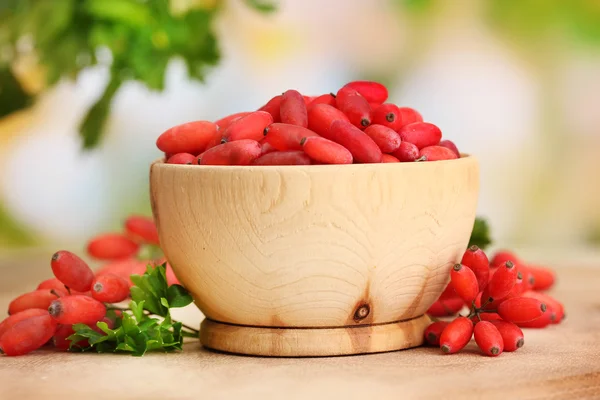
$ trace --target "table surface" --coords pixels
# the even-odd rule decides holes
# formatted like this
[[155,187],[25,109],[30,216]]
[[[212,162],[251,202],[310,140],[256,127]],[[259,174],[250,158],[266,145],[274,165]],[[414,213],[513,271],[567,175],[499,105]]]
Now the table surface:
[[[556,268],[560,280],[551,293],[565,303],[568,316],[563,324],[542,330],[525,330],[525,347],[514,353],[505,353],[497,358],[482,357],[473,342],[459,355],[442,355],[438,349],[422,348],[373,355],[321,358],[264,358],[228,355],[205,350],[194,340],[184,346],[184,351],[176,354],[148,354],[140,358],[127,355],[71,354],[43,350],[21,357],[0,357],[0,399],[62,399],[74,398],[97,399],[254,399],[291,399],[324,398],[363,399],[367,396],[376,399],[391,398],[480,399],[600,399],[600,267],[600,259],[592,259],[584,265],[574,263]],[[49,277],[48,254],[27,253],[26,255],[0,257],[0,308],[5,310],[9,301],[18,294],[33,289],[38,282]],[[203,316],[193,306],[174,315],[188,324],[198,324]]]

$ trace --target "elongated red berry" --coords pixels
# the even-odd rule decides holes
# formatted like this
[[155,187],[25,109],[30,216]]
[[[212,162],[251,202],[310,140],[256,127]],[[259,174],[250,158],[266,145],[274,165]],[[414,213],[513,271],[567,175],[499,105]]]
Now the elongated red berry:
[[166,161],[167,164],[181,164],[179,165],[193,164],[194,161],[196,157],[195,155],[188,153],[178,153],[169,157]]
[[482,299],[483,302],[503,299],[507,296],[515,284],[517,277],[517,269],[513,263],[508,261],[498,268],[498,269],[494,274],[485,290]]
[[471,320],[465,317],[458,317],[450,323],[443,331],[440,338],[440,346],[443,353],[448,354],[453,354],[458,352],[464,348],[468,343],[470,341],[473,334],[473,324]]
[[450,160],[457,159],[456,155],[450,150],[444,147],[438,146],[429,146],[420,150],[419,157],[423,161],[435,161]]
[[4,333],[15,325],[19,322],[32,317],[40,316],[45,315],[49,315],[47,309],[32,308],[15,313],[4,319],[0,324],[0,339]]
[[214,123],[209,121],[193,121],[170,128],[159,136],[156,143],[157,147],[162,151],[168,154],[187,153],[194,154],[198,154],[205,150],[207,144],[217,136],[219,136],[218,126]]
[[527,297],[517,297],[515,298],[507,299],[498,306],[498,314],[506,321],[517,323],[521,323],[531,321],[542,316],[546,310],[546,305],[539,300]]
[[307,108],[303,97],[297,90],[287,90],[282,97],[280,108],[280,114],[281,122],[284,123],[301,126],[306,128],[308,124]]
[[548,307],[544,312],[541,317],[534,319],[530,321],[522,322],[515,322],[516,325],[522,328],[527,328],[542,329],[547,327],[553,323],[556,319],[555,313]]
[[96,278],[92,285],[92,297],[100,302],[117,303],[123,301],[129,297],[129,283],[123,278],[113,274],[106,274]]
[[478,246],[474,245],[467,249],[463,256],[461,263],[472,270],[477,278],[478,285],[480,290],[484,290],[487,285],[489,280],[489,261],[486,254]]
[[138,253],[140,245],[122,234],[112,233],[98,235],[88,242],[87,249],[88,254],[94,258],[101,260],[117,260],[132,257]]
[[460,152],[457,147],[452,141],[448,140],[442,140],[438,145],[442,147],[448,148],[450,150],[458,157],[456,158],[460,158],[461,156]]
[[276,151],[266,154],[262,155],[258,158],[253,161],[252,165],[311,165],[311,159],[302,151]]
[[307,128],[296,125],[281,123],[275,123],[264,129],[264,140],[276,149],[282,151],[293,151],[291,150],[301,151],[302,147],[300,143],[303,138],[313,136],[318,136],[318,134]]
[[343,146],[351,152],[355,162],[360,163],[380,163],[382,159],[382,152],[375,142],[367,135],[362,131],[346,121],[339,120],[333,122],[328,133],[327,138]]
[[302,95],[305,105],[307,106],[317,97],[315,96],[310,96]]
[[206,151],[202,156],[199,161],[201,165],[249,165],[257,158],[261,155],[261,146],[256,140],[244,139],[225,143],[212,148]]
[[307,110],[311,108],[313,106],[317,104],[326,104],[335,107],[336,103],[336,96],[332,93],[328,93],[330,94],[325,94],[315,97],[311,102],[307,104]]
[[464,302],[470,305],[475,299],[479,292],[479,288],[476,276],[472,270],[457,263],[453,268],[450,273],[452,285],[458,296],[461,297]]
[[401,143],[401,139],[399,134],[392,129],[382,125],[374,124],[370,124],[364,131],[378,146],[381,149],[382,153],[392,153],[398,149]]
[[427,344],[431,346],[440,346],[440,337],[442,332],[449,324],[449,322],[443,321],[436,321],[431,324],[425,329],[424,334],[424,339]]
[[395,151],[392,154],[402,162],[413,162],[419,158],[419,150],[414,144],[407,142],[401,142],[399,148]]
[[502,337],[503,342],[504,346],[504,351],[508,352],[512,352],[517,350],[524,345],[524,335],[522,331],[518,326],[513,323],[501,320],[495,320],[491,322],[497,329]]
[[330,127],[334,121],[339,120],[349,121],[348,117],[343,112],[332,106],[325,104],[318,104],[308,109],[308,128],[312,131],[322,136],[327,138]]
[[502,336],[495,325],[487,321],[481,321],[476,324],[474,328],[474,337],[477,344],[484,354],[494,357],[500,355],[504,349],[504,345]]
[[336,99],[336,107],[340,110],[347,116],[351,124],[360,129],[364,129],[371,124],[371,107],[368,101],[355,90],[349,87],[345,86],[338,91]]
[[219,132],[223,132],[228,128],[231,123],[251,113],[249,112],[239,112],[227,116],[215,121],[215,123],[219,128]]
[[389,103],[385,103],[373,109],[372,114],[372,124],[376,124],[385,126],[397,132],[402,126],[401,114],[398,107],[394,104]]
[[0,339],[0,351],[8,356],[13,356],[24,355],[40,348],[51,339],[56,329],[57,323],[48,315],[36,316],[25,319],[17,323],[5,332]]
[[261,156],[279,150],[274,147],[267,141],[264,140],[264,139],[260,142],[261,146]]
[[402,122],[402,126],[408,125],[417,122],[423,122],[423,118],[419,112],[412,108],[408,107],[399,107],[399,110]]
[[400,162],[397,158],[392,155],[388,154],[383,154],[382,157],[382,163],[398,163]]
[[102,319],[106,314],[106,308],[103,303],[90,297],[81,295],[73,295],[59,298],[51,303],[48,309],[51,316],[60,324],[74,324],[81,323],[91,325]]
[[[143,275],[146,270],[148,264],[153,263],[147,260],[138,260],[133,258],[131,259],[119,260],[104,265],[96,271],[96,277],[98,277],[107,274],[114,274],[121,277],[127,281],[132,285],[130,278],[131,275]],[[167,268],[167,273],[169,269]]]
[[551,322],[555,324],[561,323],[565,316],[565,313],[563,304],[548,294],[535,291],[527,291],[522,294],[523,297],[528,297],[536,299],[547,305],[547,308],[555,315]]
[[532,274],[534,279],[533,288],[535,290],[546,290],[550,288],[554,285],[556,278],[555,273],[551,270],[547,268],[533,265],[529,264],[527,268]]
[[440,141],[442,136],[441,130],[434,124],[423,122],[416,122],[408,125],[404,125],[399,131],[402,140],[414,144],[417,148],[422,149],[426,147],[437,145]]
[[263,136],[263,132],[266,127],[273,123],[273,117],[268,112],[262,111],[257,111],[249,114],[231,123],[231,124],[223,134],[224,141],[236,141],[248,139],[258,141],[262,140]]
[[377,82],[369,81],[352,81],[344,86],[355,90],[370,103],[378,104],[382,104],[387,100],[388,96],[388,91],[386,87],[382,84]]
[[56,278],[51,278],[41,282],[36,289],[36,290],[45,289],[58,289],[62,291],[65,291],[66,289],[65,285],[59,280]]
[[511,261],[514,264],[525,265],[521,261],[517,256],[517,255],[510,251],[506,250],[501,250],[496,252],[490,261],[490,267],[495,268],[499,267],[507,261]]
[[73,253],[68,251],[63,250],[54,253],[51,259],[51,265],[54,275],[66,286],[81,292],[85,292],[90,290],[91,284],[94,278],[94,273],[84,260]]
[[42,289],[20,295],[10,302],[7,314],[12,315],[25,310],[32,309],[47,309],[50,304],[60,296],[66,296],[67,294],[65,290],[51,289]]
[[441,300],[445,300],[453,298],[457,298],[459,297],[455,291],[451,281],[450,281],[438,299]]
[[302,147],[307,156],[316,161],[323,164],[351,164],[353,160],[352,153],[342,145],[321,137],[307,137],[301,140]]
[[264,111],[269,113],[272,117],[274,122],[281,122],[280,112],[280,108],[283,97],[283,95],[277,95],[268,101],[265,105],[261,107],[258,111]]
[[502,318],[496,313],[491,313],[483,312],[475,316],[470,319],[475,323],[479,322],[480,321],[491,321],[502,320]]
[[159,237],[156,225],[153,218],[139,215],[132,215],[125,220],[124,225],[125,230],[128,236],[134,240],[145,243],[157,245],[159,244]]
[[455,297],[457,298],[453,298],[442,300],[438,300],[432,304],[428,310],[427,309],[427,314],[434,317],[439,317],[452,316],[457,314],[464,306],[464,302],[461,298]]

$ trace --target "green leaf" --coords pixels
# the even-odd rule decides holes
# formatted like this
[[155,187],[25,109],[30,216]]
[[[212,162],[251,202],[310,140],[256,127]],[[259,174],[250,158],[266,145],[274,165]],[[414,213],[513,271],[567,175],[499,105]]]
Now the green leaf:
[[132,310],[134,316],[138,322],[138,323],[142,321],[144,317],[144,308],[145,300],[141,300],[139,303],[133,300],[132,300],[129,305],[131,310]]
[[109,82],[102,95],[87,113],[80,126],[80,134],[83,139],[83,145],[84,149],[90,149],[98,145],[101,139],[111,105],[112,100],[121,85],[121,79],[114,73],[113,73]]
[[256,10],[261,12],[268,13],[276,11],[277,7],[274,3],[270,1],[260,0],[246,0],[247,5],[252,8]]
[[169,308],[169,304],[166,298],[162,297],[161,296],[161,300],[160,298],[161,303],[165,308]]
[[473,230],[469,242],[469,246],[475,245],[484,250],[489,246],[492,242],[490,235],[490,229],[488,224],[486,220],[482,218],[478,217],[475,221]]
[[151,23],[152,19],[150,12],[151,8],[138,1],[126,0],[87,0],[83,2],[83,10],[89,14],[91,18],[107,21],[113,23],[125,24],[136,28],[143,27]]
[[179,308],[184,307],[188,305],[193,302],[193,298],[189,293],[183,286],[176,284],[169,286],[167,293],[167,299],[170,307],[175,308]]

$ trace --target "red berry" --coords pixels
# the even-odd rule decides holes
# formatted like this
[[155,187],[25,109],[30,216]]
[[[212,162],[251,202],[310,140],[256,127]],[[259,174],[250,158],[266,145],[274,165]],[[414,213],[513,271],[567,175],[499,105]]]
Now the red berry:
[[505,320],[510,322],[519,323],[528,322],[536,319],[542,316],[547,309],[546,305],[539,300],[527,297],[514,297],[516,298],[507,299],[498,306],[498,314]]
[[512,289],[516,282],[517,276],[517,269],[513,263],[509,261],[507,261],[494,273],[484,292],[482,299],[484,303],[488,301],[499,300],[506,297]]
[[524,322],[515,322],[516,325],[522,328],[530,328],[541,329],[545,328],[551,324],[556,320],[556,316],[554,312],[548,307],[545,312],[542,315],[542,316],[533,320]]
[[41,315],[28,318],[18,322],[6,331],[0,339],[0,352],[4,353],[8,356],[13,356],[24,355],[41,347],[51,339],[56,329],[57,325],[55,321],[48,315]]
[[315,96],[310,96],[302,95],[303,99],[304,102],[307,107],[312,101],[317,97]]
[[105,260],[117,260],[132,257],[138,253],[140,245],[122,234],[110,233],[97,236],[88,242],[87,249],[88,254],[96,259]]
[[422,161],[437,161],[457,159],[456,155],[450,150],[444,147],[438,146],[430,146],[424,148],[420,150],[419,156]]
[[504,348],[503,338],[495,325],[487,321],[481,321],[476,324],[474,328],[474,338],[479,348],[488,356],[498,356],[503,352]]
[[461,263],[472,270],[477,278],[478,285],[480,290],[482,290],[487,286],[489,278],[489,262],[486,254],[478,246],[472,245],[464,254]]
[[93,298],[101,302],[116,303],[123,301],[129,297],[129,283],[123,278],[113,274],[106,274],[96,278],[93,283],[91,292]]
[[388,96],[388,92],[387,88],[383,85],[377,82],[367,81],[354,81],[345,85],[345,87],[354,89],[355,90],[370,103],[378,104],[382,104],[387,100]]
[[[514,286],[506,296],[502,298],[494,299],[493,301],[489,301],[486,306],[485,309],[489,310],[493,310],[497,309],[500,304],[506,300],[510,298],[517,297],[521,297],[526,290],[526,286],[524,280],[522,279],[522,275],[520,271],[517,273],[517,277]],[[487,297],[487,293],[485,290],[484,293]]]
[[400,116],[402,121],[402,126],[408,125],[417,122],[423,122],[423,118],[419,112],[411,108],[407,107],[399,107]]
[[274,122],[281,122],[280,113],[280,108],[283,97],[283,95],[277,95],[268,101],[265,105],[261,107],[258,111],[264,111],[269,113],[272,117]]
[[498,314],[494,313],[479,313],[479,315],[477,316],[472,317],[471,320],[475,323],[479,322],[480,321],[491,321],[502,320],[502,319]]
[[504,351],[509,352],[515,351],[520,348],[524,345],[524,336],[522,330],[518,326],[513,323],[500,320],[495,320],[491,322],[497,329],[502,337],[502,339],[504,346]]
[[264,133],[265,137],[264,140],[276,149],[282,151],[290,151],[292,150],[299,151],[303,149],[300,143],[303,138],[313,136],[318,136],[317,134],[309,129],[300,126],[281,123],[275,123],[265,128]]
[[352,153],[354,161],[360,163],[380,163],[382,159],[382,153],[380,149],[374,141],[370,137],[347,121],[338,120],[333,122],[327,135],[327,138],[342,145]]
[[312,131],[326,138],[331,125],[334,121],[339,120],[349,121],[347,116],[343,112],[332,106],[325,104],[318,104],[308,109],[308,128]]
[[449,299],[458,298],[458,296],[454,289],[454,288],[451,281],[450,281],[442,293],[439,297],[439,300],[445,300]]
[[395,151],[392,154],[402,162],[413,162],[419,158],[419,150],[414,144],[407,142],[401,142],[399,148]]
[[202,157],[198,160],[201,165],[249,165],[257,158],[261,155],[261,146],[256,140],[244,139],[225,143],[212,148],[203,153]]
[[98,277],[107,274],[113,274],[119,276],[129,282],[130,286],[132,285],[130,278],[131,275],[142,275],[145,273],[147,266],[150,262],[150,261],[139,260],[135,259],[126,259],[109,263],[101,267],[96,273],[96,277]]
[[58,289],[62,291],[65,291],[66,289],[65,285],[59,280],[56,278],[51,278],[41,282],[36,289],[38,290],[43,289]]
[[276,151],[266,154],[262,155],[258,158],[253,161],[252,165],[310,165],[311,161],[309,157],[302,151]]
[[397,158],[392,155],[388,154],[383,154],[382,157],[382,163],[398,163],[400,162]]
[[372,114],[372,124],[377,124],[382,125],[394,130],[394,131],[398,131],[402,126],[402,122],[401,115],[399,109],[396,105],[390,103],[386,103],[379,106],[373,109]]
[[493,257],[490,261],[490,267],[495,268],[499,267],[507,261],[511,261],[513,264],[517,264],[521,265],[523,264],[519,258],[512,252],[507,250],[502,250],[495,253]]
[[364,131],[379,147],[383,153],[391,153],[397,150],[400,145],[401,141],[400,136],[397,132],[392,129],[385,126],[376,124],[371,124],[373,125],[368,126]]
[[554,315],[551,322],[555,324],[561,323],[565,316],[564,307],[562,303],[561,303],[551,296],[547,294],[534,291],[528,291],[522,294],[523,297],[528,297],[536,299],[547,305],[547,307]]
[[91,284],[94,278],[94,273],[84,261],[76,255],[68,251],[57,251],[52,257],[51,262],[52,270],[57,279],[58,279],[66,286],[81,292],[86,292],[90,290]]
[[251,113],[249,112],[239,112],[227,116],[215,121],[215,124],[219,126],[219,132],[223,132],[228,128],[230,124],[239,119]]
[[453,354],[458,352],[464,348],[468,343],[470,341],[473,334],[473,324],[471,320],[465,317],[458,317],[449,324],[442,332],[440,339],[440,346],[442,351],[446,354]]
[[178,153],[169,157],[166,161],[167,164],[181,164],[186,165],[193,164],[194,161],[196,157],[192,154],[186,153]]
[[283,95],[280,107],[280,112],[281,122],[293,125],[297,125],[306,128],[308,124],[307,108],[303,97],[297,90],[288,90]]
[[406,141],[413,144],[419,148],[420,150],[426,147],[437,145],[440,141],[442,136],[441,130],[434,124],[423,122],[416,122],[408,125],[404,125],[399,131],[402,141]]
[[214,123],[209,121],[195,121],[176,126],[169,129],[160,135],[156,143],[157,147],[162,151],[169,154],[185,153],[198,154],[205,150],[208,143],[216,137],[220,135],[218,130],[218,126]]
[[0,339],[4,333],[15,325],[19,322],[32,317],[40,316],[45,315],[49,315],[47,309],[32,308],[18,312],[4,319],[0,324]]
[[450,150],[455,154],[457,158],[460,158],[461,156],[460,152],[457,147],[452,141],[448,140],[442,140],[438,145],[442,147],[444,147]]
[[360,129],[364,129],[371,124],[371,108],[367,100],[359,94],[359,92],[349,87],[345,86],[338,91],[336,101],[337,108],[343,112],[347,116],[350,123]]
[[60,324],[74,324],[81,323],[91,325],[102,319],[106,314],[106,308],[103,303],[90,297],[81,295],[74,295],[72,296],[62,297],[52,302],[48,309],[51,316]]
[[248,139],[258,141],[262,140],[263,136],[263,132],[266,127],[273,123],[273,117],[268,112],[262,111],[255,111],[231,123],[231,125],[224,131],[223,136],[224,140],[229,142],[233,141],[246,140]]
[[440,342],[440,337],[442,332],[449,324],[449,322],[443,321],[436,321],[431,324],[425,329],[424,334],[424,339],[427,344],[433,346],[439,346]]
[[32,292],[26,293],[14,299],[9,305],[8,314],[12,315],[25,310],[32,309],[47,309],[50,304],[60,296],[66,296],[67,294],[64,290],[52,289],[53,290],[45,289],[37,290]]
[[320,163],[327,164],[351,164],[353,159],[349,150],[337,143],[321,137],[305,137],[301,142],[304,152],[312,159]]
[[264,138],[260,143],[261,145],[261,156],[278,150],[274,147],[267,141],[266,142]]
[[307,105],[307,109],[309,109],[317,104],[326,104],[335,107],[336,103],[336,98],[334,94],[332,93],[328,93],[330,94],[324,94],[316,97],[308,104]]
[[538,266],[528,265],[527,268],[533,276],[533,290],[546,290],[550,288],[554,285],[556,277],[554,272],[547,268]]
[[459,264],[456,264],[451,271],[451,281],[455,291],[459,297],[461,297],[464,302],[470,305],[475,299],[479,291],[479,289],[476,276],[472,270]]
[[152,217],[140,216],[133,215],[127,218],[124,224],[125,230],[128,236],[134,240],[155,245],[159,245],[159,237],[156,225]]
[[439,317],[452,316],[457,314],[464,306],[464,301],[460,298],[450,298],[452,299],[440,300],[433,303],[427,311],[427,314],[434,317]]

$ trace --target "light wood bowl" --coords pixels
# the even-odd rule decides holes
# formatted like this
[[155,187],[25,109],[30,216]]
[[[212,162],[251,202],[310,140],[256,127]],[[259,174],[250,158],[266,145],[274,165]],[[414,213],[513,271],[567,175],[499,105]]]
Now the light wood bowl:
[[404,349],[422,344],[423,331],[429,322],[425,312],[448,284],[450,268],[459,261],[468,244],[476,213],[479,183],[479,170],[476,158],[466,156],[458,160],[414,163],[293,166],[195,166],[166,164],[161,160],[152,164],[150,172],[152,208],[159,232],[161,245],[178,278],[191,293],[206,318],[201,326],[200,340],[205,347],[233,353],[272,356],[326,356],[370,353]]

